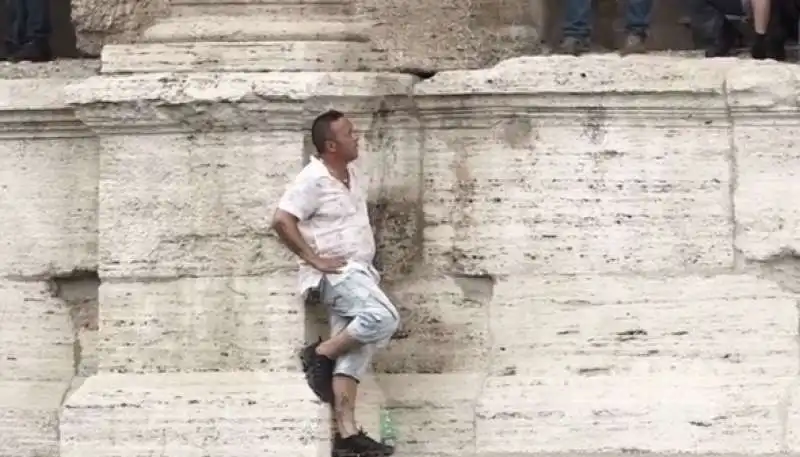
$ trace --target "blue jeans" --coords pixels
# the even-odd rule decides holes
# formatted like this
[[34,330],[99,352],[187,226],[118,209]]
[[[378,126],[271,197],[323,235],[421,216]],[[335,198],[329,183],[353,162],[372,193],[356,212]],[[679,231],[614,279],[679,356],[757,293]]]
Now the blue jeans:
[[[589,38],[591,31],[592,0],[565,0],[565,15],[563,27],[563,36],[584,39]],[[650,22],[650,16],[653,5],[653,0],[628,0],[628,3],[625,16],[626,24],[626,32],[644,36],[647,32]]]
[[30,42],[39,44],[47,42],[51,34],[50,7],[50,0],[6,0],[7,11],[8,15],[8,35],[6,38],[6,43],[9,48],[14,49],[18,48]]

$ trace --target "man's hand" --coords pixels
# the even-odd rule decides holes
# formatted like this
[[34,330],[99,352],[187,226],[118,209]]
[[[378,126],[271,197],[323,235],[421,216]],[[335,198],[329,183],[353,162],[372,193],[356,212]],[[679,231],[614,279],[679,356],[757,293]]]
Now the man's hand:
[[327,258],[319,257],[315,257],[308,262],[312,265],[311,266],[323,273],[330,274],[336,274],[341,273],[342,268],[346,265],[346,260],[342,257],[333,257]]

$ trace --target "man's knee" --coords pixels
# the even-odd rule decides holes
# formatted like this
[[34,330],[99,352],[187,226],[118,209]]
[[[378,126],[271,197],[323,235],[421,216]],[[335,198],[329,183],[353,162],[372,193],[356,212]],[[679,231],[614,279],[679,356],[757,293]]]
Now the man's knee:
[[399,320],[396,311],[395,311],[382,303],[375,301],[364,307],[355,317],[349,325],[349,329],[353,337],[363,344],[375,343],[384,340],[388,340],[397,329],[399,324]]
[[399,320],[395,311],[391,310],[387,307],[379,304],[379,305],[371,307],[369,309],[364,316],[365,320],[369,321],[371,325],[374,329],[375,335],[372,342],[378,341],[390,338],[398,328]]

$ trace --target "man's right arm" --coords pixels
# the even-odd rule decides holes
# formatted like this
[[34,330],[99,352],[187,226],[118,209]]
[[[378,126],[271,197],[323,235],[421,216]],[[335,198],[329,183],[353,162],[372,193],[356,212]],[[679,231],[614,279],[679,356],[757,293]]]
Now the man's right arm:
[[315,257],[315,253],[305,241],[300,232],[298,226],[299,220],[297,216],[285,210],[278,208],[274,214],[272,226],[285,246],[292,252],[306,262],[312,264]]
[[343,259],[335,258],[320,258],[310,247],[301,234],[298,225],[300,221],[309,219],[319,209],[321,196],[318,182],[300,181],[291,184],[279,202],[278,207],[273,218],[272,226],[285,246],[304,261],[323,273],[338,273],[345,263]]

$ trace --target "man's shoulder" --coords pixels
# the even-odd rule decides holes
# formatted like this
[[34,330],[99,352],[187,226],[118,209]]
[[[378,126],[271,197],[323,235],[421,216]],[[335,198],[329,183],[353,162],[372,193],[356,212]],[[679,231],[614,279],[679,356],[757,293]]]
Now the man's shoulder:
[[325,175],[325,171],[323,166],[321,170],[319,161],[312,159],[309,163],[305,165],[301,171],[295,176],[294,183],[308,183],[315,182],[321,180]]

